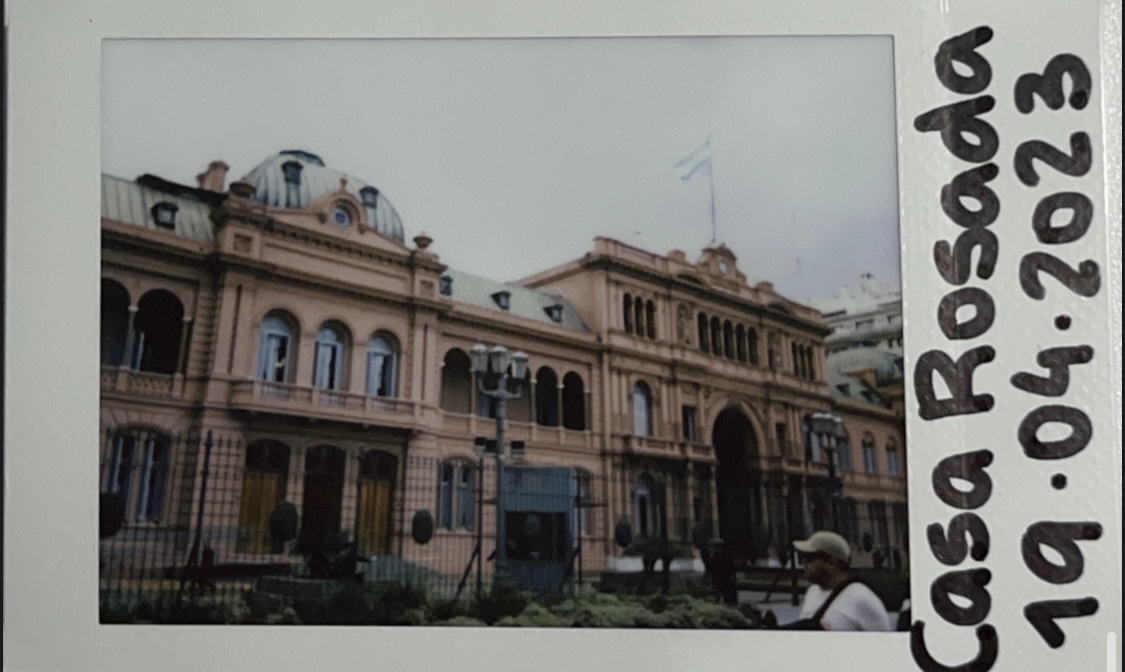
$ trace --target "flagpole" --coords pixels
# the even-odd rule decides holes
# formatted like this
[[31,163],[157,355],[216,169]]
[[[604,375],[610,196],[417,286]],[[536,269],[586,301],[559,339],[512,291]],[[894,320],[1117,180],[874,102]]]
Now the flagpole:
[[708,171],[710,188],[710,213],[712,228],[712,234],[711,245],[714,246],[717,240],[717,230],[715,210],[714,186],[713,148],[711,145],[711,134],[709,133],[707,142],[709,150],[709,159],[711,163]]

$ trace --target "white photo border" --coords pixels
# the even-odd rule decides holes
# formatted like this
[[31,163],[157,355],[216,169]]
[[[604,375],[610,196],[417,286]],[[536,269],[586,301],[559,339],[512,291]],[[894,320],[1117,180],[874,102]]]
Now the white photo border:
[[[330,5],[288,0],[203,0],[155,5],[148,0],[8,3],[8,162],[5,457],[5,662],[11,669],[160,670],[314,669],[332,665],[411,669],[563,670],[586,669],[716,670],[852,668],[875,672],[916,669],[907,634],[872,634],[607,630],[519,630],[437,628],[100,626],[96,596],[95,484],[98,411],[96,336],[76,348],[75,334],[96,334],[99,227],[101,41],[116,38],[354,38],[676,36],[892,34],[895,44],[900,204],[907,368],[930,347],[960,354],[935,328],[937,303],[951,288],[933,270],[932,245],[958,233],[938,207],[938,189],[970,165],[953,158],[934,134],[914,131],[915,116],[962,98],[944,89],[934,75],[933,55],[942,41],[980,26],[991,26],[996,37],[979,51],[992,62],[997,109],[988,118],[1001,132],[999,192],[1009,219],[996,273],[985,285],[1001,309],[987,340],[1003,352],[975,383],[998,397],[996,411],[958,424],[974,434],[952,434],[965,450],[993,450],[994,502],[980,511],[992,530],[991,557],[965,567],[992,567],[993,606],[988,620],[999,632],[1002,653],[994,669],[1103,669],[1107,634],[1120,631],[1121,431],[1121,269],[1120,0],[992,0],[988,3],[959,0],[747,0],[743,2],[654,0],[552,3],[505,0],[432,2],[340,0]],[[1095,203],[1094,225],[1083,252],[1102,266],[1103,290],[1086,309],[1082,336],[1106,357],[1074,394],[1091,412],[1100,442],[1068,472],[1076,487],[1064,504],[1103,523],[1103,539],[1085,543],[1087,572],[1074,588],[1103,598],[1097,617],[1064,623],[1069,643],[1063,649],[1048,649],[1022,617],[1026,601],[1071,596],[1065,587],[1044,587],[1022,566],[1018,540],[1028,522],[1054,517],[1061,501],[1041,486],[1050,470],[1023,457],[1014,438],[1019,419],[1035,404],[1011,390],[1006,379],[1021,366],[1035,373],[1034,354],[1057,338],[1032,339],[1030,322],[1046,320],[1020,292],[1014,267],[1030,245],[1027,218],[1039,196],[1017,185],[1010,171],[1015,144],[1033,137],[1064,144],[1067,136],[1050,113],[1018,117],[1011,106],[1011,90],[1018,73],[1041,72],[1051,55],[1078,51],[1094,75],[1094,103],[1068,118],[1092,135],[1096,170],[1081,183]],[[907,422],[913,603],[933,654],[950,663],[968,660],[977,650],[972,628],[942,624],[929,605],[930,582],[944,571],[926,545],[925,527],[955,514],[931,494],[930,471],[947,449],[949,430],[917,420],[915,395],[909,391]],[[1048,305],[1062,286],[1048,283]],[[1113,520],[1103,497],[1113,494]]]

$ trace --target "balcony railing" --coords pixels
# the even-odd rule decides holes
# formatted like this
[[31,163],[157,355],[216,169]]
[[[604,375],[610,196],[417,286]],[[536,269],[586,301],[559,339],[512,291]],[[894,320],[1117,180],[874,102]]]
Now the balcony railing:
[[[587,431],[545,426],[530,422],[508,420],[506,427],[506,441],[522,441],[528,448],[557,446],[572,447],[593,447],[593,434]],[[486,417],[447,412],[442,413],[442,427],[445,432],[461,436],[481,436],[492,438],[495,433],[495,419]]]
[[233,407],[273,412],[283,412],[298,415],[313,415],[360,422],[378,421],[399,424],[410,421],[414,415],[416,404],[410,400],[370,396],[335,390],[330,390],[262,381],[240,381],[231,384],[230,403]]
[[684,444],[678,441],[648,436],[627,435],[621,435],[625,451],[652,456],[679,457],[683,455],[681,448]]
[[100,374],[100,389],[104,392],[115,392],[147,397],[162,398],[177,398],[183,395],[182,377],[166,374],[137,371],[125,368],[109,366],[102,366]]

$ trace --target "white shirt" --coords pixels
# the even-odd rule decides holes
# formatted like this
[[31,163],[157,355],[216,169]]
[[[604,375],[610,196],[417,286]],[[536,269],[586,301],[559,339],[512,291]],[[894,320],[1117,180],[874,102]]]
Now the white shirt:
[[[829,631],[894,631],[890,618],[882,602],[872,590],[861,583],[852,583],[837,596],[821,620],[822,627]],[[812,618],[832,592],[814,584],[807,591],[799,615],[800,619]]]

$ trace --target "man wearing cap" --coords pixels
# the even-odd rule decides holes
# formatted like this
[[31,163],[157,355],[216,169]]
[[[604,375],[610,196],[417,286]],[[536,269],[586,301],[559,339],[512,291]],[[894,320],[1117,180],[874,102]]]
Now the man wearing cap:
[[893,631],[890,618],[880,598],[868,587],[849,576],[851,550],[847,541],[839,535],[828,531],[818,531],[805,540],[793,542],[793,546],[804,558],[806,576],[811,584],[805,595],[799,615],[800,621],[782,627],[789,629],[841,631]]

